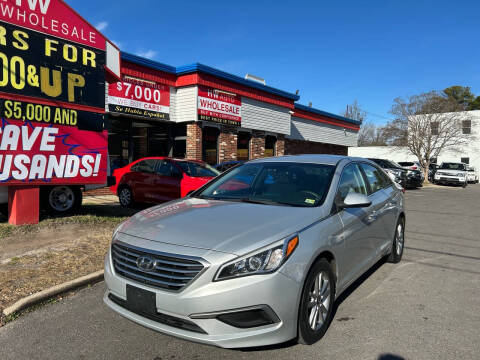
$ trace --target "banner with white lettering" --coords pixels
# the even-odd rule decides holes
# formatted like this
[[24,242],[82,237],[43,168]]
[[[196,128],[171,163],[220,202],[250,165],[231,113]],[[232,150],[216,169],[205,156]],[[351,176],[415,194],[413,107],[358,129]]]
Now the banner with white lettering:
[[107,133],[104,129],[105,93],[106,38],[80,16],[62,0],[0,0],[0,70],[0,115],[0,185],[23,184],[101,184],[106,182],[108,139]]
[[84,131],[72,126],[57,126],[53,127],[46,124],[13,120],[2,120],[0,128],[0,183],[17,184],[30,184],[34,185],[59,184],[65,183],[76,184],[105,183],[107,174],[107,161],[108,135],[107,131],[99,132]]
[[198,86],[198,119],[204,121],[210,121],[228,125],[241,126],[241,96],[234,94],[202,86]]
[[120,82],[109,84],[108,95],[108,106],[109,112],[112,112],[152,119],[169,120],[170,106],[170,87],[165,85],[141,81],[141,80],[126,79]]

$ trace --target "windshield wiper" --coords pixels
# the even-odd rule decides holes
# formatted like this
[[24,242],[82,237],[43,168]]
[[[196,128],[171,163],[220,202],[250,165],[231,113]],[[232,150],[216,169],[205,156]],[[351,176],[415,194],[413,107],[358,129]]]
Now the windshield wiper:
[[238,199],[242,202],[257,204],[269,205],[280,206],[284,205],[294,207],[305,207],[302,205],[294,204],[285,202],[273,201],[269,200],[265,200],[248,198],[240,198],[242,199]]

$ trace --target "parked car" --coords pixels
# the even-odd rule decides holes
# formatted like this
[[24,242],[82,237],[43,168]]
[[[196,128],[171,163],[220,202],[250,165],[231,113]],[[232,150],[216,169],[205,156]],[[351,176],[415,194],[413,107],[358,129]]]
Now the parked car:
[[223,172],[235,166],[240,165],[244,163],[244,161],[227,161],[218,164],[214,166],[218,171]]
[[424,169],[418,161],[415,161],[411,162],[398,162],[399,165],[409,170],[415,171],[419,171],[421,176],[422,183],[422,185],[425,178]]
[[465,188],[468,184],[467,177],[467,165],[463,163],[444,162],[437,170],[434,179],[434,184],[447,184],[460,185]]
[[467,169],[467,182],[470,183],[479,183],[479,176],[475,168],[471,166],[468,166]]
[[[119,225],[114,232],[111,246],[105,260],[106,289],[104,300],[109,307],[128,319],[154,330],[193,341],[230,348],[259,346],[283,342],[296,337],[300,343],[312,344],[324,336],[333,315],[334,302],[350,285],[382,257],[395,264],[401,260],[404,248],[405,214],[402,188],[396,184],[374,163],[365,159],[328,155],[302,155],[254,160],[221,175],[185,198],[139,212]],[[246,182],[246,187],[230,187],[229,183]]]
[[175,159],[163,157],[151,157],[138,160],[122,168],[116,169],[113,174],[116,179],[116,184],[110,188],[112,192],[118,195],[120,204],[126,207],[132,206],[135,203],[160,203],[180,198],[195,190],[206,183],[219,174],[218,171],[202,161]]
[[384,159],[370,158],[369,160],[373,161],[378,165],[388,174],[389,174],[390,178],[399,184],[404,188],[408,187],[407,186],[407,170],[389,160]]

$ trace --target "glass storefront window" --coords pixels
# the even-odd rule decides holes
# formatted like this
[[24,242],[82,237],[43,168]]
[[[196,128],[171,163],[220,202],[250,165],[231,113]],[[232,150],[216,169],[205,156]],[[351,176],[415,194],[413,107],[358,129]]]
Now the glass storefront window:
[[218,156],[218,145],[219,129],[217,128],[207,126],[203,128],[202,134],[203,144],[202,148],[203,150],[203,160],[207,163],[211,165],[217,164]]
[[239,132],[237,138],[237,160],[242,161],[248,161],[249,159],[249,151],[251,135],[250,133],[243,132]]

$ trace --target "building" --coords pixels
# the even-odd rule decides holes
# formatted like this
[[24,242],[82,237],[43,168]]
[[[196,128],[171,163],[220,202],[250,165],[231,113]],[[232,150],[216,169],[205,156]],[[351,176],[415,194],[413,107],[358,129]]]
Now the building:
[[109,136],[109,153],[112,170],[144,156],[169,156],[203,160],[211,164],[232,160],[245,160],[287,154],[314,153],[347,154],[349,146],[356,145],[360,122],[298,104],[299,96],[267,85],[252,78],[243,78],[197,63],[185,66],[174,67],[126,53],[122,53],[121,82],[109,85],[106,92]]
[[[446,149],[436,158],[431,159],[433,163],[441,164],[443,162],[460,162],[468,164],[480,171],[480,110],[475,110],[462,113],[465,115],[459,118],[462,128],[462,135],[467,140],[465,145],[455,149]],[[365,147],[350,147],[348,153],[351,156],[357,156],[369,158],[380,158],[389,159],[397,162],[402,161],[415,161],[419,160],[414,155],[410,153],[406,147],[378,146],[369,146]]]

